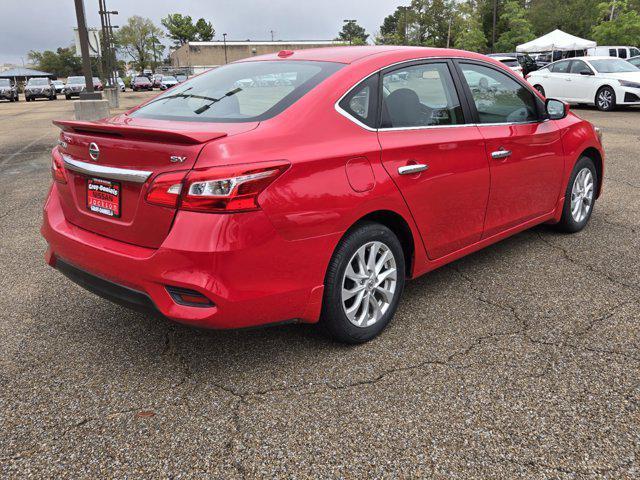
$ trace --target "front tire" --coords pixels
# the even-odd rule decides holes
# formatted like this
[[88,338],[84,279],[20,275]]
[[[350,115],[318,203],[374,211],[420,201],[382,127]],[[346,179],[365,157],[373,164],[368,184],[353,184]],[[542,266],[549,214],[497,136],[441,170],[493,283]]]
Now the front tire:
[[366,222],[352,229],[339,243],[330,261],[326,276],[322,311],[320,324],[329,335],[337,341],[354,344],[366,342],[377,336],[388,325],[396,311],[405,285],[405,259],[403,249],[396,235],[387,227],[378,223]]
[[596,92],[595,104],[598,109],[602,111],[613,111],[616,107],[616,96],[614,91],[611,87],[605,86],[598,90],[597,94]]
[[558,230],[569,233],[575,233],[580,231],[586,226],[590,219],[592,214],[595,202],[596,189],[598,184],[597,172],[593,160],[588,157],[581,157],[574,167],[565,194],[565,198],[561,220],[556,226]]

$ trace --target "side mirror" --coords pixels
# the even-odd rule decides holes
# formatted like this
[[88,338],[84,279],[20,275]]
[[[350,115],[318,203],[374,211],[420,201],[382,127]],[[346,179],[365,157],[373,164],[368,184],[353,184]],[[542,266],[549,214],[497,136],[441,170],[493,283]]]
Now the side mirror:
[[549,119],[554,120],[560,120],[564,118],[568,115],[570,108],[568,103],[559,100],[553,99],[546,99],[546,111]]
[[590,76],[594,75],[592,71],[590,70],[585,69],[580,71],[580,75],[586,76]]

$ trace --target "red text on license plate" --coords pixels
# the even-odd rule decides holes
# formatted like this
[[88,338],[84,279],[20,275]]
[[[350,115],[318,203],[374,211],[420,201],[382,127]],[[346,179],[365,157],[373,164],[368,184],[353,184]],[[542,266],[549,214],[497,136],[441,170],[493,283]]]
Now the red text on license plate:
[[96,178],[90,178],[87,182],[87,208],[92,212],[111,217],[120,217],[120,200],[121,188],[120,183]]

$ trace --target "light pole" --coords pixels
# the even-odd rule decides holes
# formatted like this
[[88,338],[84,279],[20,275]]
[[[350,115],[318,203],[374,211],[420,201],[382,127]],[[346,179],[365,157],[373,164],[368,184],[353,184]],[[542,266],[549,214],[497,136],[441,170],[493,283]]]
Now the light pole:
[[102,97],[99,92],[94,92],[93,82],[92,78],[91,61],[89,54],[89,44],[84,5],[83,0],[75,0],[75,5],[80,43],[86,91],[80,93],[80,99],[85,100],[101,99]]
[[[358,21],[355,19],[344,19],[343,22],[347,25],[351,23],[355,24]],[[348,32],[349,38],[349,45],[352,45],[352,33],[350,32]]]
[[227,46],[226,41],[227,33],[223,33],[224,54],[225,56],[225,64],[229,63],[228,62],[227,51]]

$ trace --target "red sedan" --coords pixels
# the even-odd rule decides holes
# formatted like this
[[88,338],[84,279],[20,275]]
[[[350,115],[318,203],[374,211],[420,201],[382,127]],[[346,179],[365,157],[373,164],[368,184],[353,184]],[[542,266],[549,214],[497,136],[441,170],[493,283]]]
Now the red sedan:
[[321,324],[337,340],[356,343],[374,338],[393,318],[406,281],[535,225],[547,222],[568,233],[584,229],[603,186],[604,153],[597,128],[569,112],[567,104],[543,98],[510,69],[487,57],[463,51],[396,47],[344,47],[297,51],[248,59],[199,75],[124,114],[97,122],[56,121],[61,130],[59,144],[52,152],[53,185],[45,205],[42,232],[48,243],[47,262],[87,289],[120,303],[152,311],[179,322],[210,328],[236,328],[291,321]]

